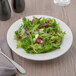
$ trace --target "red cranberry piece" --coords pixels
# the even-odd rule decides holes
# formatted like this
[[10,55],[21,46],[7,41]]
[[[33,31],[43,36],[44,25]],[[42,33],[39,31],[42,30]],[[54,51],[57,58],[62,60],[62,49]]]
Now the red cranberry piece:
[[[38,24],[39,22],[38,18],[34,18],[37,20]],[[34,21],[33,19],[31,22],[30,20],[31,24],[33,24],[33,20]]]
[[46,28],[50,27],[49,26],[48,24],[44,23],[44,24],[39,26],[39,28],[45,27]]
[[39,24],[39,21],[37,17],[36,19]]
[[38,22],[38,18],[34,18],[37,20]]
[[31,24],[33,24],[33,20],[32,19]]
[[57,34],[59,31],[58,29],[55,33]]
[[43,40],[43,38],[41,36],[39,39]]
[[44,26],[47,28],[50,26],[48,25]]
[[21,37],[22,36],[18,35],[17,38],[20,39]]
[[30,47],[30,50],[34,50],[33,49],[30,45],[29,49]]
[[43,24],[42,27],[49,27],[49,25],[45,24]]
[[40,44],[41,43],[41,39],[39,38],[37,38],[36,41],[36,43]]
[[54,28],[55,26],[56,25],[51,26]]
[[26,32],[28,29],[26,25],[25,30]]
[[44,22],[47,23],[49,23],[49,21]]

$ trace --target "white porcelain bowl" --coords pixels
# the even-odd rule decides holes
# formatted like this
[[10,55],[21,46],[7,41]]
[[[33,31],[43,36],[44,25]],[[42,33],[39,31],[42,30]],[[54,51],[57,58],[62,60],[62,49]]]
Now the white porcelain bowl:
[[[63,32],[64,30],[66,33],[63,39],[61,46],[60,47],[62,48],[53,51],[51,52],[40,54],[27,54],[22,48],[18,48],[17,50],[16,45],[16,40],[14,40],[14,33],[17,29],[18,30],[22,23],[22,19],[20,19],[12,24],[7,33],[7,41],[9,46],[12,50],[13,51],[20,56],[27,59],[41,61],[50,60],[58,57],[62,55],[68,51],[72,44],[73,38],[72,32],[71,31],[69,27],[67,26],[69,25],[67,25],[62,21],[56,18],[55,18],[57,22],[57,24],[58,22],[61,28]],[[54,17],[43,15],[34,15],[30,16],[25,17],[31,20],[32,20],[33,16],[37,17],[38,18],[42,17],[49,18],[54,18]]]

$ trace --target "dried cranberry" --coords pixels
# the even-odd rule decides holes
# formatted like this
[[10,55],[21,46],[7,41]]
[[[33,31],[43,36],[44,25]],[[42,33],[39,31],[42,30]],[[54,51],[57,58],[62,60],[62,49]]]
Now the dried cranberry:
[[41,26],[44,27],[49,27],[49,25],[45,23]]
[[54,28],[55,26],[56,25],[51,26]]
[[44,23],[44,24],[39,26],[39,28],[45,27],[46,28],[50,27],[49,26],[48,24]]
[[38,21],[36,22],[39,22],[38,18],[34,18]]
[[55,33],[57,34],[59,31],[58,29]]
[[[38,24],[39,22],[38,18],[34,18],[37,20]],[[32,21],[30,21],[32,25],[34,21],[33,19]]]
[[47,28],[50,26],[48,25],[44,26]]
[[26,32],[28,29],[26,25],[25,30]]
[[17,38],[20,39],[21,37],[22,36],[18,35]]
[[44,22],[47,23],[49,23],[49,21]]
[[43,40],[43,38],[41,36],[39,39]]
[[36,41],[36,43],[40,44],[41,43],[41,39],[39,38],[37,38]]
[[29,22],[31,22],[31,24],[33,24],[33,20]]
[[32,50],[34,49],[30,46],[29,48]]

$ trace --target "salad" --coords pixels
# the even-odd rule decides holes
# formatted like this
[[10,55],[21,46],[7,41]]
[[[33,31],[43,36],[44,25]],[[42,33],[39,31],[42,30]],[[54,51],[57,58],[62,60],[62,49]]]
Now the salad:
[[17,42],[17,48],[23,48],[26,52],[27,53],[35,54],[44,53],[50,52],[56,49],[59,49],[60,47],[61,41],[62,43],[62,38],[63,38],[65,34],[66,33],[62,31],[59,25],[59,23],[58,25],[55,19],[47,18],[43,17],[37,18],[33,16],[33,19],[31,21],[28,19],[24,17],[22,20],[23,21],[23,25],[22,23],[19,29],[15,31],[15,36],[14,37]]

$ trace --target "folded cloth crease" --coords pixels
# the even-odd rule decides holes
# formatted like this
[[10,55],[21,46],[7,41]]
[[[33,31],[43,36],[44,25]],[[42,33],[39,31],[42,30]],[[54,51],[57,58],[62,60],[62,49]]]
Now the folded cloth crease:
[[[14,76],[17,72],[17,71],[14,65],[6,58],[1,54],[0,55],[0,76]],[[8,57],[12,58],[11,50],[10,49],[7,43],[7,40],[5,35],[4,37],[0,37],[0,48],[1,48],[3,53],[5,53]]]

